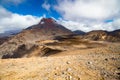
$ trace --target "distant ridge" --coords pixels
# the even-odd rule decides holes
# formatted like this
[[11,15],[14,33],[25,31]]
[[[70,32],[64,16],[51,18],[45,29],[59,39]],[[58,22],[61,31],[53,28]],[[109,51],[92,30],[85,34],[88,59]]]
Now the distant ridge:
[[79,30],[75,30],[74,32],[73,30],[74,34],[80,35],[84,35],[86,33],[83,31]]
[[93,40],[100,41],[98,40],[107,41],[114,41],[112,42],[120,41],[120,29],[112,31],[110,31],[110,32],[102,30],[97,30],[91,31],[85,34],[83,38]]

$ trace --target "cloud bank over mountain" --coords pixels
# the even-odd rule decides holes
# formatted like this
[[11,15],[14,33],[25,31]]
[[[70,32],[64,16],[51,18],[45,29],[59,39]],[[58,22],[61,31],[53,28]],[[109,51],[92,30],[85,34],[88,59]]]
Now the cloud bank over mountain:
[[79,20],[84,19],[95,20],[99,21],[102,20],[106,20],[115,18],[119,16],[120,16],[120,5],[119,7],[120,0],[61,0],[63,1],[59,0],[58,3],[59,4],[55,6],[55,9],[62,14],[62,15],[65,19],[76,20],[76,21]]
[[38,17],[30,15],[22,15],[15,13],[13,13],[9,11],[2,7],[0,7],[0,33],[2,33],[9,30],[23,29],[28,27],[34,24],[37,24],[40,20],[42,17]]
[[59,0],[58,1],[58,5],[54,5],[54,9],[61,14],[63,19],[69,21],[62,21],[63,25],[70,26],[67,28],[74,29],[80,29],[86,31],[95,30],[93,29],[97,30],[95,29],[110,30],[119,29],[120,27],[120,4],[119,6],[120,0],[61,0],[63,1]]

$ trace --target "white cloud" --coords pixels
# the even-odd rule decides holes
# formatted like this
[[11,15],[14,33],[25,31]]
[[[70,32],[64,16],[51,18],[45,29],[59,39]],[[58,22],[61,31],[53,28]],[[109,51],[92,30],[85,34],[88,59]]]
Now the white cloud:
[[114,20],[112,24],[113,25],[116,27],[120,28],[120,18],[115,20]]
[[11,12],[6,10],[5,8],[1,7],[0,8],[0,33],[1,33],[8,30],[13,30],[26,28],[34,24],[37,24],[40,20],[42,17],[40,17],[40,18],[35,16],[29,15],[22,15],[14,13]]
[[8,11],[7,10],[0,6],[0,20],[2,18],[11,16],[12,13]]
[[60,20],[57,20],[59,23],[63,25],[67,28],[73,31],[76,30],[81,30],[87,32],[94,30],[103,30],[112,31],[118,29],[120,29],[120,19],[116,20],[115,20],[112,22],[107,23],[103,22],[92,22],[88,24],[82,22],[78,22],[69,20],[58,19]]
[[42,7],[48,11],[49,11],[51,6],[50,7],[50,3],[49,5],[46,1],[42,4]]
[[120,16],[120,4],[119,6],[120,0],[61,0],[63,1],[59,0],[58,3],[59,4],[55,6],[55,9],[62,14],[62,15],[64,19],[77,20],[77,21],[83,19],[98,20],[104,20],[113,18],[117,16]]
[[[54,9],[59,12],[62,16],[62,20],[59,20],[62,22],[59,22],[68,28],[72,30],[78,30],[76,29],[82,30],[86,32],[93,30],[106,30],[111,31],[116,29],[120,29],[120,7],[119,2],[120,4],[120,0],[61,0],[63,1],[59,0],[58,1],[58,5],[54,5]],[[108,20],[114,20],[111,22],[105,22]]]

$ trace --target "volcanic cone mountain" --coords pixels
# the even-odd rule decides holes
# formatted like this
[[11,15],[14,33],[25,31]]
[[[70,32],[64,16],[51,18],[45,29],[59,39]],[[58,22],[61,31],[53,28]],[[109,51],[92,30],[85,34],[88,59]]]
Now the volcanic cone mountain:
[[[26,36],[26,38],[30,38],[30,40],[36,40],[37,38],[37,40],[52,39],[56,36],[65,35],[69,35],[73,33],[71,31],[67,29],[63,26],[59,24],[54,20],[51,18],[46,18],[48,19],[44,18],[42,19],[41,19],[40,23],[36,25],[34,25],[30,27],[29,27],[21,33],[25,35],[23,36]],[[28,34],[29,32],[29,36]]]
[[[59,24],[54,20],[51,18],[43,18],[39,23],[39,24],[31,26],[26,29],[22,31],[18,34],[12,37],[6,42],[5,42],[1,45],[0,46],[0,57],[3,57],[3,55],[9,56],[14,55],[14,57],[19,57],[17,56],[21,57],[20,56],[23,57],[21,56],[25,53],[27,53],[34,48],[35,48],[36,43],[34,42],[42,40],[47,40],[54,39],[56,36],[69,35],[73,33],[71,31],[67,29],[63,26]],[[19,52],[19,55],[18,54]]]

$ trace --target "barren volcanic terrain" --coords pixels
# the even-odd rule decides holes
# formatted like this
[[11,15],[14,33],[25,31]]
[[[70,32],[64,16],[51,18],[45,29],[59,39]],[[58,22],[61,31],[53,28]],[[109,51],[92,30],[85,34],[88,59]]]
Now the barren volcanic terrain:
[[80,38],[68,39],[64,38],[59,41],[52,40],[38,41],[37,43],[44,45],[44,50],[42,46],[44,53],[43,57],[39,57],[37,52],[40,52],[39,48],[36,48],[35,51],[33,51],[31,55],[33,57],[29,58],[25,58],[7,59],[1,59],[0,62],[0,79],[3,80],[119,80],[120,78],[120,43],[115,43],[100,41],[93,41],[77,40]]
[[[57,22],[50,18],[47,19],[43,18],[40,22],[39,24],[31,26],[19,33],[13,36],[8,39],[1,39],[0,44],[0,74],[0,80],[120,80],[120,30],[112,31],[113,32],[101,31],[92,31],[88,33],[86,33],[79,31],[75,32],[78,34],[73,34],[73,32],[67,29],[63,26],[57,23]],[[82,35],[78,35],[81,34],[82,32]]]

